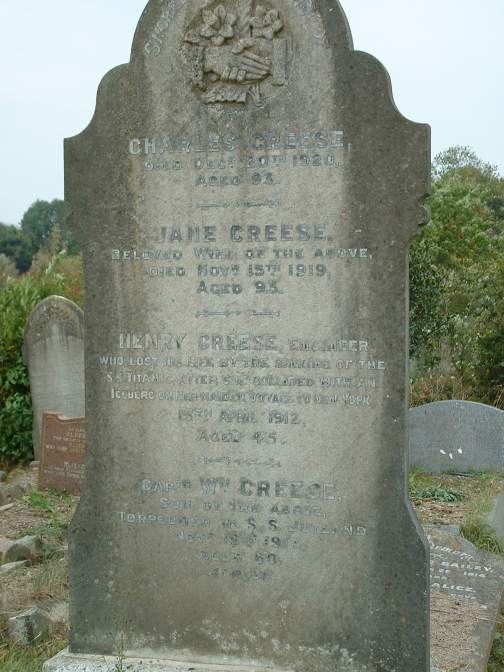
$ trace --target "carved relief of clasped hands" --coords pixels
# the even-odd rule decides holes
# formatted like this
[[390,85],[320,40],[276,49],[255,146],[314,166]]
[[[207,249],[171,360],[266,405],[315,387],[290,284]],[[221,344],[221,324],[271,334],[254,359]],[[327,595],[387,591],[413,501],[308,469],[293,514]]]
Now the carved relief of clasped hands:
[[260,81],[269,75],[272,70],[272,63],[270,58],[256,53],[250,47],[239,45],[226,45],[218,47],[208,47],[205,52],[205,56],[204,69],[205,73],[213,73],[220,80],[226,82],[235,82],[239,83],[246,82],[252,83]]

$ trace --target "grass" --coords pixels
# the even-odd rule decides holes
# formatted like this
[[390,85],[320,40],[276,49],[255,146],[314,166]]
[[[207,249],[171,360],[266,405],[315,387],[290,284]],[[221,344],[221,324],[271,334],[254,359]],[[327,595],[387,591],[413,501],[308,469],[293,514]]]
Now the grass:
[[469,519],[475,517],[484,517],[492,510],[494,499],[502,490],[503,478],[502,474],[489,472],[473,472],[469,473],[449,472],[436,476],[430,475],[417,468],[412,468],[409,475],[409,486],[410,498],[416,502],[422,500],[432,500],[449,503],[464,501],[465,517]]
[[463,523],[460,528],[461,536],[476,546],[478,549],[499,555],[504,555],[504,547],[499,541],[493,528],[481,518],[470,518]]
[[[51,603],[62,602],[68,600],[68,570],[66,560],[53,558],[42,564],[26,568],[2,578],[1,589],[3,595],[1,600],[2,614],[0,620],[0,632],[5,626],[8,618],[37,603],[45,605]],[[0,670],[4,671],[0,664]]]
[[41,510],[51,514],[55,513],[54,512],[54,505],[49,494],[50,493],[41,492],[36,490],[32,490],[24,497],[24,501],[32,508]]
[[23,499],[28,506],[41,517],[41,521],[19,533],[17,537],[30,536],[40,536],[44,545],[44,561],[50,558],[60,550],[65,542],[69,525],[75,509],[77,499],[70,495],[54,491],[42,492],[33,489]]
[[436,482],[434,477],[417,469],[412,469],[409,478],[409,486],[410,498],[413,500],[433,500],[441,502],[453,502],[465,500],[465,495],[463,491],[443,487]]
[[37,646],[28,648],[17,646],[9,646],[6,644],[0,644],[0,670],[3,672],[41,672],[43,663],[67,646],[66,638],[62,635],[58,635],[46,642]]
[[502,612],[500,621],[495,637],[487,669],[487,672],[504,672],[504,612]]

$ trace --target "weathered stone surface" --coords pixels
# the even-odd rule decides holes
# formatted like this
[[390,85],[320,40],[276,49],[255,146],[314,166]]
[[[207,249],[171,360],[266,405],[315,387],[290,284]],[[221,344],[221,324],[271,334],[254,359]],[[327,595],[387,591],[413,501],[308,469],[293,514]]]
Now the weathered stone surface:
[[486,672],[488,660],[504,594],[504,561],[497,556],[480,551],[466,540],[438,530],[428,529],[428,536],[431,552],[432,662],[443,670],[457,670],[461,672]]
[[7,504],[0,506],[0,513],[5,511],[9,510],[14,507],[14,503],[11,503]]
[[43,547],[42,543],[39,537],[35,536],[27,536],[20,539],[14,540],[8,544],[4,554],[4,560],[6,563],[22,561],[24,560],[28,561],[32,564],[36,562],[40,559],[42,553]]
[[21,499],[28,491],[28,485],[26,484],[17,483],[8,486],[8,495],[10,499],[15,500]]
[[[71,654],[66,649],[44,665],[44,672],[116,672],[120,658],[104,656]],[[123,668],[129,672],[228,672],[228,666],[210,665],[202,665],[195,663],[184,665],[158,659],[144,660],[125,658],[122,661]],[[251,669],[241,666],[237,666],[233,668],[237,672],[246,672]],[[252,668],[257,672],[269,672],[270,668]],[[432,666],[429,672],[446,672]]]
[[11,540],[10,540],[5,537],[0,537],[0,563],[2,563],[4,558],[5,553],[11,542]]
[[5,471],[1,471],[0,469],[0,483],[3,482],[5,482],[7,479],[7,473]]
[[50,631],[51,625],[51,621],[47,613],[38,607],[33,607],[13,617],[8,620],[8,626],[9,636],[12,641],[24,646],[31,646],[40,643],[46,639]]
[[74,495],[80,495],[84,479],[85,457],[85,437],[84,418],[65,418],[53,413],[43,413],[38,485],[40,489],[52,488],[66,491]]
[[10,498],[9,495],[9,489],[8,485],[4,484],[0,484],[0,505],[7,504]]
[[[50,661],[46,662],[43,668],[44,672],[116,672],[119,660],[118,656],[88,655],[70,654],[66,649]],[[129,672],[229,672],[228,666],[220,665],[201,665],[197,663],[182,664],[164,660],[156,659],[143,660],[128,657],[121,660],[123,668]],[[249,668],[242,666],[237,666],[232,668],[238,672],[261,672],[269,672],[270,668],[257,667]]]
[[84,404],[84,360],[83,337],[83,315],[81,309],[75,304],[67,299],[57,296],[51,296],[39,303],[30,316],[25,329],[23,356],[29,370],[34,422],[33,441],[35,456],[38,460],[42,417],[43,411],[52,411],[68,417],[80,417],[85,415]]
[[6,563],[0,566],[0,575],[6,575],[21,569],[25,567],[29,564],[25,559],[24,561],[19,561]]
[[[147,660],[101,656],[80,654],[70,654],[65,650],[43,665],[44,672],[117,672],[119,661],[123,663],[123,668],[129,672],[210,672],[227,672],[228,668],[224,666],[191,664],[186,666],[176,665],[167,661],[151,659]],[[449,672],[432,666],[429,672]],[[235,667],[236,672],[246,672],[247,668],[241,667]],[[269,668],[252,668],[258,672],[266,672]]]
[[491,470],[504,471],[504,411],[482,404],[463,401],[441,401],[410,409],[410,460],[412,465],[417,466],[434,473],[450,470],[464,471],[473,470],[480,471]]
[[495,500],[492,510],[488,517],[488,522],[495,531],[498,539],[504,548],[504,492],[502,492]]
[[49,606],[47,610],[49,618],[53,627],[57,627],[63,625],[68,625],[69,613],[68,615],[69,607],[68,602],[59,602]]
[[95,117],[83,134],[66,141],[66,197],[83,250],[86,281],[87,480],[71,535],[71,650],[75,653],[113,654],[122,636],[127,656],[212,664],[339,672],[425,672],[428,668],[428,549],[405,496],[407,397],[407,249],[425,213],[419,204],[429,189],[429,129],[402,118],[394,105],[386,72],[372,56],[353,51],[346,19],[338,2],[303,3],[292,0],[225,0],[222,4],[151,0],[143,14],[134,41],[131,63],[107,74],[100,87]]

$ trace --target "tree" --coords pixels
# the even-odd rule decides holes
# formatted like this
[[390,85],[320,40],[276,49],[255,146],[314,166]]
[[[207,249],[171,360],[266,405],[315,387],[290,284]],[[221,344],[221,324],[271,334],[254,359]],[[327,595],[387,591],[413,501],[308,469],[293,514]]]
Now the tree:
[[25,213],[21,222],[21,228],[32,245],[32,255],[41,250],[56,252],[64,248],[71,255],[79,254],[80,249],[78,243],[69,231],[66,225],[66,210],[64,201],[57,199],[50,201],[36,200]]
[[4,254],[0,253],[0,289],[5,283],[8,277],[16,277],[18,274],[17,269],[13,261]]
[[486,181],[490,179],[499,180],[497,167],[489,163],[483,162],[469,146],[453,146],[435,156],[432,166],[432,172],[433,180],[436,181],[455,172],[467,176]]
[[55,225],[62,226],[64,219],[65,208],[63,200],[55,199],[51,202],[40,200],[35,201],[24,214],[21,223],[21,229],[31,242],[34,253],[40,249],[48,249],[53,229]]
[[504,181],[494,167],[480,159],[468,147],[453,147],[435,158],[433,166],[433,190],[428,202],[433,220],[423,229],[420,239],[412,246],[411,261],[411,335],[412,351],[415,356],[420,352],[432,353],[436,346],[436,336],[441,336],[444,344],[449,346],[452,364],[461,381],[481,400],[494,401],[504,389],[504,303],[503,299],[504,271]]
[[31,243],[23,232],[18,228],[12,225],[0,224],[0,253],[9,258],[16,266],[18,272],[22,273],[27,271],[30,267],[33,253]]
[[435,250],[429,237],[425,235],[413,243],[410,252],[410,356],[425,365],[432,366],[436,359],[434,353],[439,347],[442,339],[447,333],[446,299],[445,294],[447,275],[444,269],[436,265],[435,256]]

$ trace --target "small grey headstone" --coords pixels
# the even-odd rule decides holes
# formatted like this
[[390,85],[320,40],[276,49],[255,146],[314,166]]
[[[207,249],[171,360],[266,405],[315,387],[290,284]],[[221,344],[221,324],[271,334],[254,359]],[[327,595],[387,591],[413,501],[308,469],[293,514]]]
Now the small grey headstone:
[[83,248],[86,295],[87,478],[71,534],[70,648],[73,654],[114,654],[122,638],[127,656],[165,659],[165,667],[196,663],[235,667],[350,672],[428,672],[428,548],[406,498],[407,408],[407,250],[426,214],[421,204],[430,187],[430,128],[404,119],[393,103],[387,72],[375,58],[355,50],[340,3],[293,0],[225,0],[204,4],[197,0],[150,0],[138,25],[130,64],[111,70],[100,86],[95,117],[85,132],[65,142],[66,195],[73,229]]
[[37,607],[33,607],[9,619],[8,626],[9,638],[14,642],[23,646],[31,646],[42,642],[47,638],[52,624],[48,614],[43,610]]
[[84,379],[83,313],[79,307],[68,299],[57,296],[51,296],[39,303],[31,314],[25,329],[23,356],[29,370],[31,392],[33,407],[33,442],[35,457],[38,458],[42,423],[42,412],[51,410],[67,417],[79,417],[85,415]]
[[25,567],[29,564],[27,560],[21,561],[11,562],[0,565],[0,575],[5,575],[10,574]]
[[432,658],[435,665],[443,669],[465,672],[486,672],[489,657],[504,595],[504,560],[492,554],[480,551],[465,539],[431,528],[427,530],[431,553]]
[[494,530],[498,539],[504,549],[504,492],[501,492],[496,498],[491,512],[488,517],[488,523]]
[[43,546],[39,537],[35,536],[27,536],[19,539],[10,541],[7,545],[4,551],[4,560],[6,563],[22,561],[27,561],[33,564],[40,560],[43,550]]
[[428,404],[410,409],[409,423],[410,441],[410,464],[432,473],[440,473],[444,471],[504,471],[504,411],[483,404],[463,401],[442,401]]

